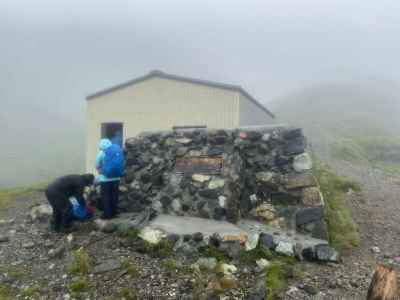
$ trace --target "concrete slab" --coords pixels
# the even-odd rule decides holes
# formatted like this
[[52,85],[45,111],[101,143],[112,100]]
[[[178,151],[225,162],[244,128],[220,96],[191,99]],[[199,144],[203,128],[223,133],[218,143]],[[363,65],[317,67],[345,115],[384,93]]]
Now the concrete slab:
[[256,221],[243,219],[238,224],[234,224],[224,221],[218,221],[210,219],[206,219],[193,217],[187,217],[167,215],[160,215],[149,222],[148,226],[152,228],[161,230],[167,233],[172,233],[180,235],[197,233],[201,231],[206,238],[217,232],[220,236],[235,235],[249,235],[263,232],[274,236],[274,240],[278,243],[279,241],[288,242],[294,244],[299,243],[306,247],[313,246],[319,244],[328,244],[328,242],[324,240],[315,239],[308,236],[289,231],[280,230],[266,225]]

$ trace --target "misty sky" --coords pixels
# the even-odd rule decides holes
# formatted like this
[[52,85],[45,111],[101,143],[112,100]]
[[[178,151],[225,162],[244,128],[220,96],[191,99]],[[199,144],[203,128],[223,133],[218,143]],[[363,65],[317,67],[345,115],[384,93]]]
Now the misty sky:
[[288,93],[295,89],[329,80],[341,80],[375,78],[397,82],[399,77],[400,29],[400,1],[334,0],[307,0],[257,0],[145,1],[123,0],[119,1],[79,0],[58,1],[50,0],[0,0],[0,101],[15,106],[23,104],[34,112],[41,106],[52,114],[62,113],[68,118],[82,121],[85,95],[146,73],[152,69],[159,69],[172,73],[242,85],[264,103]]

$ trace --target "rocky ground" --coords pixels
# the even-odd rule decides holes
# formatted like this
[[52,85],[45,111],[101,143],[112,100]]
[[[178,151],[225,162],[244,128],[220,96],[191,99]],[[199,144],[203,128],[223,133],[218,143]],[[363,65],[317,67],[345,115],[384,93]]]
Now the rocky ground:
[[[0,211],[0,271],[1,293],[10,293],[10,299],[72,299],[78,295],[82,299],[144,299],[158,296],[162,299],[198,299],[206,289],[223,289],[220,284],[230,287],[223,295],[227,299],[258,299],[249,295],[257,289],[259,274],[257,266],[234,262],[237,269],[234,275],[237,279],[234,283],[220,280],[215,272],[198,272],[190,266],[198,260],[197,256],[184,256],[173,254],[165,258],[155,257],[147,253],[141,253],[124,238],[96,231],[92,223],[81,224],[78,230],[71,235],[62,235],[49,232],[47,223],[30,222],[27,214],[32,206],[45,201],[42,192],[17,198],[14,206],[6,210]],[[376,263],[383,262],[391,265],[400,272],[400,239],[398,222],[400,211],[400,204],[397,198],[400,191],[400,186],[396,179],[387,177],[379,171],[335,162],[335,169],[342,175],[351,176],[363,184],[363,195],[348,192],[348,204],[351,208],[355,220],[360,227],[361,241],[360,246],[344,256],[342,264],[331,264],[299,263],[296,268],[298,274],[291,278],[288,289],[283,295],[282,299],[364,299]]]

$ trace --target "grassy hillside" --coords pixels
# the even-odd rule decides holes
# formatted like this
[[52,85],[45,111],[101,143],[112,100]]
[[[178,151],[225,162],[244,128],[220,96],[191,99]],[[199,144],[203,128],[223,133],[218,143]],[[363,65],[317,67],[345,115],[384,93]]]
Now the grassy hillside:
[[313,149],[322,157],[332,157],[362,164],[369,163],[387,169],[392,168],[396,169],[400,164],[400,120],[399,116],[400,110],[400,88],[390,83],[384,82],[358,82],[356,83],[339,83],[310,87],[277,100],[270,104],[272,110],[277,114],[279,121],[303,127],[309,139]]

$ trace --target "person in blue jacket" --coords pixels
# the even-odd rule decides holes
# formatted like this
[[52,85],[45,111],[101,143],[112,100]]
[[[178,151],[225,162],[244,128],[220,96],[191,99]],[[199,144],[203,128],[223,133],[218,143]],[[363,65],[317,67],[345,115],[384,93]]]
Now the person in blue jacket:
[[101,139],[99,146],[99,151],[96,158],[96,168],[99,174],[96,179],[96,182],[100,184],[100,188],[101,198],[103,209],[103,219],[110,219],[118,214],[118,207],[119,189],[120,177],[116,177],[110,178],[102,174],[102,167],[104,163],[105,152],[112,144],[109,139]]

